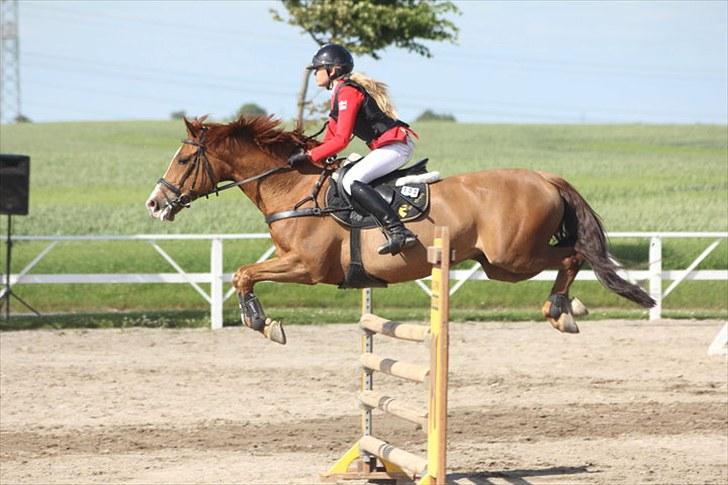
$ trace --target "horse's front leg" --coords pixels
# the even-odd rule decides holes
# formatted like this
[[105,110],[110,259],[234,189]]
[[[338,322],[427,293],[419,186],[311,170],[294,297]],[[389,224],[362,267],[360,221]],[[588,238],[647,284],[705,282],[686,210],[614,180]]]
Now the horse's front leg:
[[280,282],[314,284],[309,271],[297,255],[289,254],[284,256],[275,258],[259,263],[241,266],[233,276],[233,285],[238,290],[238,294],[242,320],[243,324],[261,333],[272,341],[282,344],[286,344],[286,337],[281,323],[267,318],[260,302],[253,292],[254,284],[260,281],[275,281]]

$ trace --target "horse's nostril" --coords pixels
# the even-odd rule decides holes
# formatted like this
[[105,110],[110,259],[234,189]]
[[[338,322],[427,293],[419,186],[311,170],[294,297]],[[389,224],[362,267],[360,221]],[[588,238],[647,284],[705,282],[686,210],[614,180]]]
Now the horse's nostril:
[[156,209],[156,205],[157,205],[155,200],[154,199],[150,199],[149,201],[148,199],[147,206],[151,209]]

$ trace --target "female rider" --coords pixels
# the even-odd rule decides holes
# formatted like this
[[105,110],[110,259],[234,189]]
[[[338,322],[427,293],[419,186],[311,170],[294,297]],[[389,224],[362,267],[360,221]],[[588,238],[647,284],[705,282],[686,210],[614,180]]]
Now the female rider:
[[289,159],[289,164],[293,165],[307,161],[322,167],[322,161],[344,149],[352,138],[352,134],[365,141],[372,151],[349,170],[342,181],[344,189],[358,205],[376,218],[389,240],[377,250],[381,254],[396,254],[416,242],[416,235],[404,227],[394,211],[379,194],[368,183],[401,167],[410,160],[414,146],[410,135],[416,136],[406,123],[399,120],[394,110],[385,85],[359,73],[352,73],[354,62],[351,53],[341,45],[329,44],[322,47],[314,56],[308,69],[313,70],[317,86],[332,90],[331,109],[323,143],[315,148],[293,154]]

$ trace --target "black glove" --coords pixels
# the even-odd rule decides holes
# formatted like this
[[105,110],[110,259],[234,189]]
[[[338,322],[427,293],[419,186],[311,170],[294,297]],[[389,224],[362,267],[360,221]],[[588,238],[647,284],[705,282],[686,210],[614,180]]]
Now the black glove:
[[288,158],[288,164],[292,167],[299,164],[306,162],[311,162],[311,159],[304,149],[300,149]]

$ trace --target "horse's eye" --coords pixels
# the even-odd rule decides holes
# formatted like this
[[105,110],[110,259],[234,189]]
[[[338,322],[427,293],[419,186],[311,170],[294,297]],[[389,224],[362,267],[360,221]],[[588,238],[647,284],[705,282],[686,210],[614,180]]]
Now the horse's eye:
[[178,163],[183,165],[189,162],[192,157],[191,156],[187,156],[185,157],[181,157],[178,159]]

